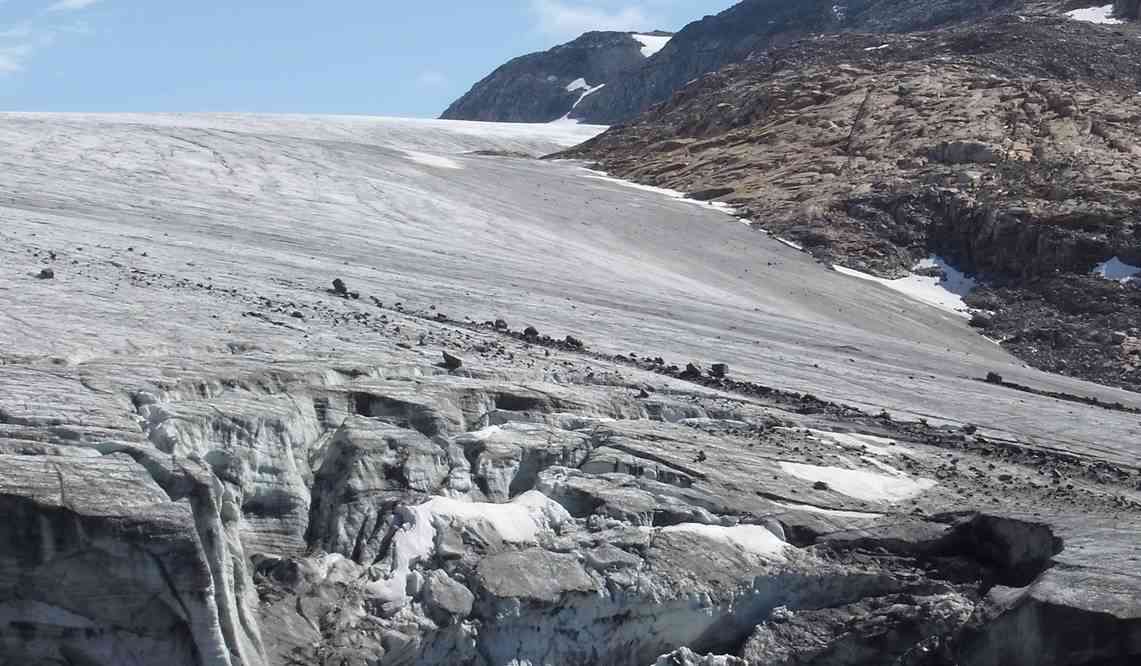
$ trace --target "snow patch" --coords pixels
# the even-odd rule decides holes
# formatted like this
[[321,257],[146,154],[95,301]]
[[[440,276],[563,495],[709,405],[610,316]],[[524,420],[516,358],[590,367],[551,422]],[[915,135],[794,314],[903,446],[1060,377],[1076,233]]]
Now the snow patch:
[[[572,110],[578,106],[585,98],[598,91],[605,87],[607,85],[604,83],[597,86],[587,86],[584,91],[579,98],[572,107]],[[569,112],[568,115],[569,118]]]
[[773,504],[786,509],[802,511],[831,517],[842,518],[865,519],[874,519],[882,517],[884,514],[876,513],[851,511],[832,509],[803,504],[794,503],[778,502],[774,501]]
[[450,158],[414,150],[402,150],[401,152],[410,160],[419,164],[435,168],[456,170],[463,169],[463,166],[458,162]]
[[612,177],[604,172],[583,168],[582,170],[588,174],[587,178],[609,182],[644,191],[662,195],[712,210],[735,216],[739,213],[737,209],[730,205],[722,202],[701,201],[687,197],[685,193],[671,189],[645,185]]
[[459,523],[469,525],[481,524],[491,528],[504,542],[516,544],[535,544],[541,532],[549,531],[572,519],[566,509],[537,491],[528,491],[506,504],[472,503],[438,496],[420,505],[400,508],[399,513],[401,523],[392,538],[392,569],[388,578],[371,583],[367,587],[370,594],[386,601],[402,605],[408,603],[407,587],[414,565],[428,558],[434,553],[437,524]]
[[689,523],[662,528],[662,532],[692,534],[716,542],[728,544],[762,558],[774,561],[785,561],[787,544],[767,528],[757,525],[740,525],[729,527]]
[[783,244],[795,250],[803,252],[804,250],[803,246],[790,240],[777,236],[773,236],[774,239]]
[[586,83],[585,79],[579,78],[569,84],[567,88],[568,92],[574,92],[580,90],[584,90],[572,106],[570,111],[562,117],[547,124],[568,124],[577,125],[581,123],[577,120],[570,118],[570,114],[585,98],[601,89],[605,87],[605,83],[593,87]]
[[505,542],[520,544],[536,543],[540,532],[551,530],[571,519],[569,513],[560,505],[537,491],[528,491],[506,504],[474,503],[439,497],[435,498],[426,504],[434,517],[467,524],[483,522],[490,526]]
[[890,44],[883,44],[878,46],[872,47],[868,47],[863,50],[867,51],[876,51],[884,49],[889,48]]
[[492,425],[473,432],[466,433],[466,437],[481,441],[487,441],[493,438],[502,431],[502,427],[497,425]]
[[910,450],[895,445],[895,440],[866,434],[840,433],[810,429],[809,433],[817,439],[834,443],[844,448],[860,451],[883,457],[890,457],[898,453],[906,453]]
[[644,57],[648,58],[661,51],[672,38],[672,36],[665,36],[642,34],[633,34],[632,37],[643,45],[641,51]]
[[1139,273],[1141,275],[1141,268],[1125,263],[1115,256],[1115,257],[1094,267],[1092,273],[1105,279],[1117,281],[1124,283],[1133,281]]
[[1074,20],[1098,24],[1117,25],[1125,22],[1113,17],[1114,8],[1113,4],[1103,6],[1084,8],[1071,11],[1066,13],[1068,17]]
[[883,469],[894,473],[881,474],[874,472],[788,462],[780,462],[781,468],[788,474],[807,481],[816,482],[821,481],[827,483],[832,490],[858,500],[893,503],[909,499],[937,485],[935,481],[921,478],[914,479],[885,465],[877,465]]
[[834,270],[842,274],[878,283],[918,301],[923,302],[943,310],[966,318],[970,317],[969,309],[963,299],[972,292],[977,284],[976,280],[953,268],[940,257],[932,256],[916,265],[916,269],[939,267],[943,272],[943,278],[915,275],[893,280],[878,277],[852,269],[840,266],[833,266]]

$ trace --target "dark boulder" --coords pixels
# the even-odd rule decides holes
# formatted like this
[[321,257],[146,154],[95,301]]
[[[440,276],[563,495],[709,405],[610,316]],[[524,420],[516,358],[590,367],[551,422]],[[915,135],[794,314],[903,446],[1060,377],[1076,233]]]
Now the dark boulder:
[[463,360],[453,355],[446,351],[442,352],[444,361],[443,362],[443,366],[449,370],[456,370],[463,366]]
[[969,325],[974,328],[985,329],[992,327],[994,323],[993,317],[989,314],[981,312],[977,312],[972,315]]

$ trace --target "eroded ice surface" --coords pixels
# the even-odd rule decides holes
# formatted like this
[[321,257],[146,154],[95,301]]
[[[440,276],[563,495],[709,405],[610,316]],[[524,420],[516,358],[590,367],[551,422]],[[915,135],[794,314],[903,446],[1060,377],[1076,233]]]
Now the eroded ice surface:
[[[369,351],[367,341],[342,339],[335,331],[286,316],[286,327],[244,316],[243,295],[261,294],[301,306],[319,307],[333,278],[340,277],[365,297],[479,321],[505,317],[518,330],[530,324],[556,337],[574,333],[597,352],[661,355],[674,363],[727,361],[736,376],[906,418],[970,422],[990,431],[1027,434],[1048,445],[1130,455],[1126,444],[1141,435],[1129,415],[1003,390],[974,381],[992,370],[1017,383],[1138,406],[1137,395],[1029,370],[968,328],[965,321],[829,270],[715,207],[586,172],[578,164],[472,155],[486,150],[546,154],[593,136],[601,128],[344,117],[193,114],[0,114],[0,299],[0,337],[6,357],[79,363],[114,355],[213,354],[251,346],[267,358]],[[214,287],[214,292],[139,288],[124,276],[135,270]],[[34,280],[41,261],[25,251],[29,243],[61,253],[55,281]],[[223,288],[238,294],[231,301],[216,296]],[[432,158],[415,162],[407,151]]]

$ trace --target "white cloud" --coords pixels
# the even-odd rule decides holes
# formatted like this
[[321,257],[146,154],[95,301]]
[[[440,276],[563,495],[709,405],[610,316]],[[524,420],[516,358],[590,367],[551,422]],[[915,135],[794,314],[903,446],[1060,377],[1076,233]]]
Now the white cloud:
[[46,10],[51,12],[74,11],[80,10],[92,6],[102,0],[60,0],[49,6]]
[[598,30],[631,31],[638,30],[650,30],[656,22],[642,4],[630,4],[615,7],[613,3],[603,3],[583,1],[553,0],[532,0],[531,7],[537,22],[537,29],[544,34],[562,40],[572,39],[587,31]]

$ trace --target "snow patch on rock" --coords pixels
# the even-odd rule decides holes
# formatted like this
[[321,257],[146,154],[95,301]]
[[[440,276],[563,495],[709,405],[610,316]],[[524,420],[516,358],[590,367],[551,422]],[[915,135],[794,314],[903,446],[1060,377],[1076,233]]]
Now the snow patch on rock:
[[605,83],[594,86],[590,86],[582,77],[574,81],[565,88],[570,92],[583,91],[567,113],[562,117],[547,124],[564,124],[579,125],[580,121],[570,118],[570,113],[587,97],[605,87]]
[[635,182],[615,178],[604,172],[583,168],[588,178],[622,185],[631,188],[654,193],[727,214],[736,216],[738,213],[737,209],[730,205],[722,202],[706,201],[701,201],[687,197],[685,193],[676,190],[640,184]]
[[1125,22],[1113,17],[1114,9],[1113,3],[1108,5],[1078,9],[1065,13],[1068,17],[1074,20],[1098,24],[1117,25]]
[[878,283],[913,299],[965,318],[970,318],[969,309],[963,299],[977,286],[977,281],[954,268],[940,257],[932,256],[916,265],[914,269],[927,269],[937,267],[943,270],[943,278],[913,274],[903,278],[895,279],[882,278],[841,266],[833,266],[834,270],[842,274]]
[[672,38],[672,36],[666,35],[666,36],[643,34],[632,34],[634,39],[643,45],[641,51],[644,57],[648,58],[661,51]]

